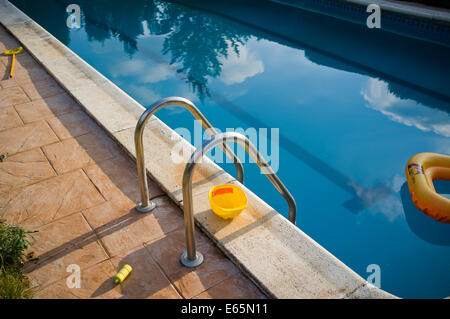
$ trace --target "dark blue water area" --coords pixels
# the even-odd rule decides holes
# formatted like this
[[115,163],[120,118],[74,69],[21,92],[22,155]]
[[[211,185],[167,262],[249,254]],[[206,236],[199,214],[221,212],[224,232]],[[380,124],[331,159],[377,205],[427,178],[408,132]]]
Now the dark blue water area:
[[[199,2],[182,4],[159,1],[78,1],[82,11],[81,29],[69,29],[66,25],[68,1],[57,0],[35,1],[13,0],[15,4],[81,57],[143,105],[147,106],[166,96],[182,96],[192,100],[218,130],[268,128],[269,162],[295,198],[298,206],[297,226],[364,278],[370,275],[367,266],[378,264],[381,270],[381,288],[401,297],[412,298],[442,298],[450,295],[450,225],[437,222],[416,209],[409,194],[404,171],[408,158],[419,152],[450,153],[450,58],[450,48],[409,38],[320,15],[263,1],[261,6],[250,8],[242,0],[236,9],[222,1],[211,2],[207,10],[191,7]],[[255,164],[241,157],[245,162],[245,184],[283,215],[287,215],[287,204]],[[192,116],[180,107],[169,107],[156,114],[172,128],[187,128],[193,135],[194,125]],[[450,181],[435,181],[435,187],[439,193],[450,198]],[[278,129],[279,138],[270,148],[271,129]],[[233,164],[219,164],[235,176]],[[202,138],[191,136],[190,142],[198,146]],[[240,12],[232,19],[225,17],[224,12]]]

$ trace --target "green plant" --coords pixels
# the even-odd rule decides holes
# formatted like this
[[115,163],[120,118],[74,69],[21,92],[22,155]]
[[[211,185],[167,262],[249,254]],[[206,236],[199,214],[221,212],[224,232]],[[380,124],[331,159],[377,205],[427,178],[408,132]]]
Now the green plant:
[[18,267],[22,265],[23,261],[23,256],[25,251],[31,244],[28,239],[32,232],[26,231],[22,228],[18,226],[8,225],[2,221],[0,221],[0,265],[2,268],[7,267]]
[[34,288],[32,288],[28,279],[22,272],[22,268],[24,260],[24,255],[27,248],[31,246],[29,239],[32,232],[26,231],[22,228],[18,226],[9,225],[0,220],[0,299],[18,299],[31,298],[34,292]]
[[23,274],[21,270],[13,267],[9,267],[0,269],[0,299],[25,299],[32,298],[34,291],[29,282],[27,277]]

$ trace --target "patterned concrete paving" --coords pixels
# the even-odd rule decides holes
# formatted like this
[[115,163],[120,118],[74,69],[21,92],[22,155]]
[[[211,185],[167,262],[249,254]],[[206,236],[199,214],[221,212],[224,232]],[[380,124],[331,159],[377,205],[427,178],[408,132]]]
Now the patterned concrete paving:
[[[16,57],[14,78],[9,79],[11,57],[0,56],[0,154],[8,154],[7,159],[0,163],[0,218],[11,224],[18,224],[28,230],[35,230],[32,250],[36,258],[25,265],[25,269],[38,289],[37,298],[264,298],[263,294],[201,233],[197,233],[199,249],[207,256],[204,263],[195,269],[182,267],[178,259],[185,246],[183,212],[149,179],[150,196],[157,199],[158,205],[153,212],[145,214],[134,211],[135,203],[140,200],[135,164],[104,132],[28,53],[24,52]],[[81,288],[69,288],[66,282],[71,273],[66,270],[71,263],[81,267]],[[0,52],[21,45],[0,25]],[[135,269],[122,285],[115,285],[112,278],[126,262]]]

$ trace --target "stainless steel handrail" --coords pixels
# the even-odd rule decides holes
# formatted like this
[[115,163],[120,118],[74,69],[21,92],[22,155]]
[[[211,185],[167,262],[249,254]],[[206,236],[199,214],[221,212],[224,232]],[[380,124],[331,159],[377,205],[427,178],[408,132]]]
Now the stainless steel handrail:
[[[136,206],[136,209],[141,212],[149,212],[155,208],[155,204],[150,200],[149,195],[144,156],[143,141],[143,133],[147,122],[155,112],[169,105],[178,105],[187,109],[196,119],[200,121],[207,132],[212,136],[218,133],[216,131],[205,117],[192,102],[184,98],[178,97],[168,97],[158,101],[150,106],[140,117],[136,126],[135,133],[135,137],[136,160],[138,177],[141,196],[141,203]],[[242,164],[237,157],[224,142],[221,149],[233,160],[237,170],[237,178],[242,184],[244,179],[244,172]]]
[[187,250],[182,254],[181,259],[182,264],[189,267],[194,267],[199,265],[203,262],[203,258],[202,254],[196,251],[194,232],[194,220],[192,200],[192,177],[196,163],[198,163],[207,152],[220,143],[232,142],[241,144],[255,161],[272,183],[285,199],[289,206],[289,219],[295,226],[296,218],[296,205],[295,200],[273,170],[268,164],[248,138],[241,134],[233,132],[227,132],[214,135],[195,150],[185,168],[182,182],[184,211],[186,234],[186,240]]

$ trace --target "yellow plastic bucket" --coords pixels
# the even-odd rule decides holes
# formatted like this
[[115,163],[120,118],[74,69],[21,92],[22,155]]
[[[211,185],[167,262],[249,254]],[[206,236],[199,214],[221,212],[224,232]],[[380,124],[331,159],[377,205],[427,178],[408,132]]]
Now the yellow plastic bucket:
[[208,195],[211,207],[214,213],[220,217],[224,219],[230,219],[238,216],[247,205],[247,198],[243,190],[237,186],[229,184],[225,184],[216,186],[210,190]]

